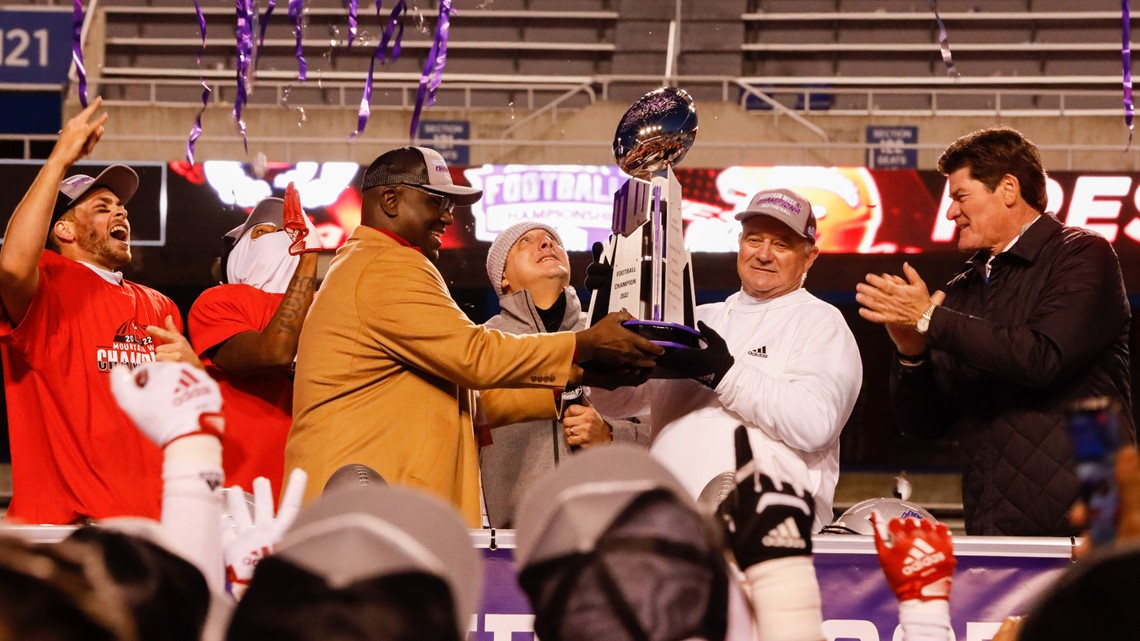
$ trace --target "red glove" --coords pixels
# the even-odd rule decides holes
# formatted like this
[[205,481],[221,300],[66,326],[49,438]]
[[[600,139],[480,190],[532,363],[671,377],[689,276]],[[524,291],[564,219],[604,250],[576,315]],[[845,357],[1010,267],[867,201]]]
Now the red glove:
[[894,518],[887,524],[877,512],[872,512],[875,540],[880,563],[888,582],[900,602],[915,599],[924,601],[949,600],[953,572],[956,566],[950,531],[945,525],[927,520],[910,517],[903,519]]
[[298,192],[295,188],[294,183],[290,182],[285,192],[283,208],[285,230],[293,242],[288,250],[290,255],[299,255],[307,252],[320,251],[321,247],[319,236],[308,217],[302,209]]

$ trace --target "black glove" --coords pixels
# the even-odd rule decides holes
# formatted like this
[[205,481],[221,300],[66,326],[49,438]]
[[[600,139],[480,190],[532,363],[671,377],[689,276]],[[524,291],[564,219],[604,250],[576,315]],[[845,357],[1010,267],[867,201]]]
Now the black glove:
[[702,321],[698,321],[698,328],[707,346],[703,348],[675,349],[668,351],[657,359],[658,366],[677,372],[695,380],[711,388],[715,388],[736,360],[729,351],[726,343],[720,335]]
[[787,483],[778,484],[772,478],[759,472],[755,465],[746,427],[738,426],[735,433],[735,444],[737,464],[737,486],[719,506],[718,513],[723,523],[726,535],[741,570],[771,559],[799,556],[810,556],[812,552],[811,530],[814,519],[814,501],[808,493]]
[[592,262],[586,267],[586,276],[584,282],[584,287],[588,290],[592,291],[599,290],[608,291],[611,285],[613,270],[612,265],[601,262],[601,256],[603,249],[603,244],[599,242],[595,242],[592,246]]

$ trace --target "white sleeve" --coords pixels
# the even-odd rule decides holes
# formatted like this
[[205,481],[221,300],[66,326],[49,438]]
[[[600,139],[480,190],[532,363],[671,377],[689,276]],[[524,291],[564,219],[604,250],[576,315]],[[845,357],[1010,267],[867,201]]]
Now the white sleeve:
[[812,452],[829,447],[835,440],[850,414],[861,387],[862,365],[856,341],[841,316],[836,312],[805,318],[805,330],[799,335],[807,341],[799,346],[799,355],[777,376],[747,363],[740,355],[715,390],[725,408],[795,449]]
[[795,556],[760,562],[744,570],[757,624],[757,641],[821,641],[825,638],[823,631],[820,591],[811,556]]
[[222,506],[220,490],[224,479],[222,467],[222,452],[220,440],[212,435],[199,434],[183,437],[172,442],[164,448],[162,513],[161,522],[165,535],[182,556],[193,563],[203,574],[212,593],[225,594],[224,564],[221,538]]
[[954,637],[949,610],[949,601],[941,599],[922,601],[918,599],[912,599],[899,602],[899,620],[902,628],[904,641],[953,641]]

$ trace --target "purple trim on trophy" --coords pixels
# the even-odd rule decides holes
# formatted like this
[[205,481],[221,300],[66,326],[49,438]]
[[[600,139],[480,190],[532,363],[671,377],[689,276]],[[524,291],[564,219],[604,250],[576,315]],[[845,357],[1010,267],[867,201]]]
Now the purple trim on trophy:
[[73,0],[72,47],[72,55],[75,66],[78,86],[77,90],[80,103],[83,108],[88,107],[87,86],[87,80],[83,56],[81,38],[84,19],[84,11],[81,0]]
[[652,298],[651,321],[661,321],[663,317],[662,302],[664,283],[661,273],[663,259],[662,248],[664,243],[661,204],[661,185],[652,185],[652,192],[653,201],[651,219],[653,226],[651,245],[653,254],[652,285]]
[[630,329],[649,339],[655,344],[665,347],[686,349],[695,347],[694,345],[682,343],[675,340],[670,340],[645,336],[646,332],[641,332],[636,328],[646,328],[654,330],[653,334],[662,334],[673,333],[680,340],[689,337],[694,338],[698,347],[702,338],[699,331],[684,325],[661,321],[646,321],[634,319],[622,322],[622,326]]
[[630,183],[627,180],[617,191],[615,195],[614,206],[614,213],[611,223],[611,231],[615,234],[620,234],[621,230],[624,229],[628,206],[628,199],[624,196],[628,191]]
[[1123,97],[1125,124],[1129,129],[1129,136],[1127,150],[1131,145],[1134,131],[1133,122],[1134,109],[1131,70],[1130,25],[1130,0],[1122,0],[1122,54],[1123,76]]

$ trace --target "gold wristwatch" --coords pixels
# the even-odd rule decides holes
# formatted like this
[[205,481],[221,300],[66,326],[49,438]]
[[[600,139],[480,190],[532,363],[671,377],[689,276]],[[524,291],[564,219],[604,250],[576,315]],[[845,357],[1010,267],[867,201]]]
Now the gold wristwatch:
[[933,313],[936,307],[938,306],[937,303],[931,303],[916,322],[915,328],[919,333],[924,335],[928,332]]

